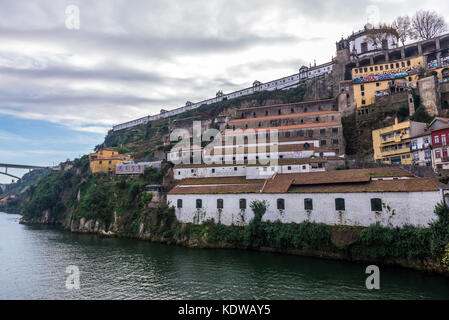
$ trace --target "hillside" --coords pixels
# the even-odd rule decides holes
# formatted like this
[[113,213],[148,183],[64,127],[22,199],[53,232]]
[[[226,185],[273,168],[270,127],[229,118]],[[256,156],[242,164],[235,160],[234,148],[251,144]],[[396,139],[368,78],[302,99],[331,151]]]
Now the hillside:
[[24,174],[22,178],[18,180],[14,183],[3,185],[3,192],[2,196],[21,194],[25,191],[31,186],[38,184],[40,180],[50,174],[51,169],[36,169]]
[[97,149],[102,146],[107,147],[117,147],[123,153],[132,153],[134,157],[138,161],[151,160],[162,157],[164,151],[168,151],[172,146],[165,146],[161,145],[161,141],[165,135],[169,133],[171,128],[180,127],[190,127],[193,120],[198,121],[208,121],[212,120],[219,115],[232,115],[235,110],[243,107],[258,106],[287,103],[304,101],[304,97],[307,91],[306,85],[304,84],[299,87],[287,90],[263,91],[250,95],[220,102],[208,105],[203,105],[197,109],[185,112],[169,119],[164,119],[125,130],[115,132],[111,130],[108,133],[103,144],[98,146]]

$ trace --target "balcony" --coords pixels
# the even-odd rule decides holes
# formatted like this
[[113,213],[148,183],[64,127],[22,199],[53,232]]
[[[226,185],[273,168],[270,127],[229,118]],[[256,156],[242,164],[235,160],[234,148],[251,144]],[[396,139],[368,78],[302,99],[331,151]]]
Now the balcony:
[[382,139],[381,137],[381,144],[386,145],[384,144],[396,143],[400,143],[404,141],[405,140],[410,139],[410,135],[408,134],[404,134],[400,135],[397,135],[393,137],[385,139]]
[[382,151],[381,153],[382,157],[387,157],[395,155],[404,154],[410,153],[410,148],[403,148],[401,149],[385,151]]

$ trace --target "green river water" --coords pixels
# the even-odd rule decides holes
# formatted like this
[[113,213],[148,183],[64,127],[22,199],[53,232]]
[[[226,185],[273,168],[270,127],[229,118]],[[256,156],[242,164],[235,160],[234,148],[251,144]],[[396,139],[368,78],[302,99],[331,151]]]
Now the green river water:
[[[27,226],[19,224],[20,216],[0,213],[0,299],[449,299],[449,279],[441,276],[392,267],[380,267],[380,290],[367,290],[365,284],[367,265],[305,257],[237,250],[190,249],[181,247],[162,245],[136,240],[105,238],[95,235],[75,234],[54,228],[42,226]],[[76,265],[80,271],[80,290],[68,290],[65,285],[67,276],[66,267]]]

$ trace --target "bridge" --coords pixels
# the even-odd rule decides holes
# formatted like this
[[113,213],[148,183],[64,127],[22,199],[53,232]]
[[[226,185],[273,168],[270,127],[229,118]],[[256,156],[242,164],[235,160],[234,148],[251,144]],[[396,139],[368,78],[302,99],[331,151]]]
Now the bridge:
[[48,167],[37,166],[29,165],[10,164],[4,164],[0,163],[0,168],[4,168],[5,170],[4,172],[0,171],[0,174],[8,176],[16,179],[20,179],[20,178],[9,173],[8,174],[8,170],[9,168],[16,169],[27,169],[31,171],[31,170],[36,169],[44,169]]

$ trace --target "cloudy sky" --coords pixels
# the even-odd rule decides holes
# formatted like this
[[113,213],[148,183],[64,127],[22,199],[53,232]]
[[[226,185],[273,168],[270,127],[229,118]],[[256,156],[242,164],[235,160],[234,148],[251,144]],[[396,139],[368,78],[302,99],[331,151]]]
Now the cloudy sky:
[[[335,53],[335,41],[355,30],[361,29],[368,19],[390,22],[398,15],[412,14],[418,9],[435,9],[441,13],[449,12],[449,3],[444,1],[360,0],[311,1],[293,0],[278,1],[252,0],[199,1],[193,0],[92,1],[16,0],[1,0],[0,8],[0,163],[17,163],[41,165],[52,165],[90,152],[94,146],[102,142],[105,135],[112,125],[146,115],[158,113],[161,108],[170,109],[184,105],[187,100],[196,101],[212,97],[218,89],[227,92],[249,86],[256,79],[263,82],[295,73],[302,64],[328,62]],[[79,29],[74,14],[79,8]],[[0,184],[11,179],[0,175]]]

